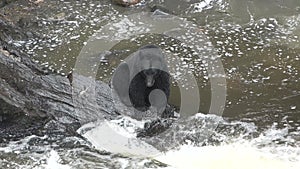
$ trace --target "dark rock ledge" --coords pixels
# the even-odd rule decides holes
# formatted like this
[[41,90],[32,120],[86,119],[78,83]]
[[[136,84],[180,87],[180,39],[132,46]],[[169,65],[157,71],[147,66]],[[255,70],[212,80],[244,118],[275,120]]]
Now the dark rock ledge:
[[[90,117],[86,115],[100,114],[103,118],[111,118],[117,115],[114,110],[113,103],[109,92],[110,90],[108,85],[99,81],[95,81],[95,104],[87,104],[79,107],[74,104],[74,100],[72,96],[73,89],[68,78],[57,74],[50,74],[45,71],[35,63],[25,54],[20,52],[8,43],[11,36],[25,36],[18,27],[11,25],[0,18],[0,105],[0,142],[32,134],[38,134],[39,128],[45,126],[46,123],[52,119],[70,128],[73,132],[81,125],[80,117],[84,115],[84,122],[95,120],[95,116]],[[75,76],[78,78],[82,78],[81,82],[88,82],[87,78],[82,76]],[[82,98],[87,100],[89,98]]]
[[[51,119],[54,119],[63,124],[68,124],[68,126],[79,124],[80,116],[84,116],[86,122],[94,120],[95,116],[87,117],[86,114],[98,113],[105,118],[110,118],[116,115],[113,106],[112,100],[107,92],[109,89],[108,85],[101,82],[96,82],[96,104],[87,104],[83,107],[77,108],[73,101],[72,94],[72,87],[67,77],[54,74],[47,74],[40,71],[34,63],[27,61],[28,57],[21,53],[19,58],[1,50],[0,53],[0,136],[5,137],[3,134],[15,134],[16,130],[21,130],[35,126],[36,127],[46,122]],[[26,65],[37,68],[36,70],[35,70]],[[88,81],[84,79],[83,82]]]

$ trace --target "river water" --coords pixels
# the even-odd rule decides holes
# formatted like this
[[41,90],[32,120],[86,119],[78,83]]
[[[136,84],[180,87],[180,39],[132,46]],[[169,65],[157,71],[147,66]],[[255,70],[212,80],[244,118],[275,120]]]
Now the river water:
[[[100,29],[100,33],[111,35],[110,40],[114,35],[141,31],[140,35],[123,39],[109,50],[113,53],[103,59],[99,56],[99,66],[95,78],[107,82],[120,61],[144,44],[153,43],[160,46],[167,53],[172,53],[171,57],[179,58],[181,70],[173,72],[170,103],[180,108],[182,102],[195,103],[195,97],[181,97],[181,82],[176,78],[185,70],[195,78],[201,100],[197,103],[198,112],[176,121],[165,133],[149,138],[136,139],[134,130],[142,123],[130,118],[121,118],[117,120],[104,122],[100,119],[96,122],[87,125],[92,130],[83,132],[85,125],[78,132],[84,137],[66,136],[60,133],[41,136],[32,135],[20,140],[16,140],[0,145],[0,168],[174,168],[271,168],[300,168],[300,162],[300,45],[300,1],[296,0],[277,1],[271,0],[158,0],[143,1],[135,7],[125,8],[113,5],[108,1],[46,1],[45,5],[37,10],[35,20],[37,24],[30,29],[41,37],[24,41],[13,41],[14,45],[19,46],[37,62],[49,70],[65,75],[73,69],[83,46],[89,46],[89,37]],[[144,18],[139,23],[128,26],[132,18],[144,16],[141,12],[150,12],[150,7],[155,5],[177,17],[169,23],[182,22],[187,30],[191,29],[200,31],[193,38],[187,34],[185,38],[187,46],[183,45],[174,38],[168,38],[159,34],[147,34],[147,28],[156,24]],[[226,80],[224,89],[226,98],[224,108],[214,110],[215,99],[212,93],[214,81],[207,65],[211,60],[221,61],[222,65],[221,77]],[[129,148],[122,140],[133,143],[139,142],[138,147]],[[197,45],[203,48],[200,54],[190,49]],[[208,51],[215,51],[215,56],[202,54]],[[98,50],[108,50],[104,44]],[[112,136],[107,134],[112,130],[117,132]],[[162,31],[167,26],[163,25],[157,30]],[[198,39],[205,39],[204,43],[200,43]],[[138,24],[144,25],[142,30]],[[126,25],[122,24],[125,17]]]

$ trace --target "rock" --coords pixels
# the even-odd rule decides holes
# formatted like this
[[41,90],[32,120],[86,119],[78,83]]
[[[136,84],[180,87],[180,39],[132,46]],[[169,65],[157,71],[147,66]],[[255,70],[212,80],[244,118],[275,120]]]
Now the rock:
[[137,137],[152,137],[162,133],[168,129],[172,124],[175,120],[176,119],[158,119],[148,122],[146,122],[143,129],[137,131]]
[[140,2],[142,0],[112,0],[113,3],[119,5],[126,7],[129,6],[134,5]]
[[157,11],[157,10],[167,14],[174,14],[172,12],[165,7],[161,5],[154,5],[150,7],[150,11],[152,12]]
[[[52,116],[56,119],[64,123],[71,123],[79,119],[74,118],[74,113],[76,105],[73,104],[72,87],[68,79],[62,76],[54,74],[46,75],[48,74],[39,74],[24,64],[23,61],[26,56],[22,56],[22,62],[17,62],[10,57],[0,54],[0,98],[8,104],[17,109],[24,114],[30,116],[38,116],[43,117],[48,116]],[[111,89],[107,84],[100,82],[95,82],[96,88],[96,93],[95,97],[98,103],[95,105],[85,105],[86,107],[81,108],[82,114],[85,109],[103,114],[114,114],[113,110],[109,110],[102,107],[104,105],[108,107],[113,107],[112,99],[107,92]],[[80,78],[82,83],[88,82],[85,76],[77,76]],[[12,111],[9,113],[13,113],[17,111]]]
[[[21,137],[32,134],[36,130],[38,126],[42,126],[52,118],[62,124],[68,124],[65,126],[72,128],[73,132],[79,127],[78,123],[82,123],[95,120],[95,116],[105,118],[112,118],[117,115],[114,110],[114,106],[109,92],[110,88],[107,84],[100,82],[95,82],[96,91],[95,96],[95,104],[89,104],[77,106],[73,101],[73,89],[68,78],[60,75],[48,73],[35,63],[25,54],[21,52],[19,48],[17,49],[10,45],[10,40],[26,40],[28,35],[19,27],[11,24],[5,20],[0,18],[0,138],[0,142],[6,139]],[[87,78],[83,76],[75,76],[84,83],[88,83]],[[89,98],[80,98],[87,100]],[[82,116],[84,120],[80,121]]]
[[[36,67],[25,54],[20,54],[21,59],[18,62],[13,56],[7,56],[0,52],[0,120],[0,136],[4,138],[4,131],[8,135],[16,135],[16,130],[39,125],[30,125],[36,122],[41,123],[48,119],[54,119],[62,124],[70,125],[87,122],[95,120],[95,117],[109,118],[111,119],[117,115],[114,110],[114,107],[110,93],[109,94],[110,89],[107,84],[100,82],[95,82],[95,104],[91,104],[87,103],[83,105],[81,104],[76,105],[73,99],[73,89],[68,79],[60,75],[52,74],[44,74],[39,68],[31,69]],[[89,82],[86,77],[80,76],[76,76],[84,84]],[[82,99],[89,100],[89,98],[80,98]],[[78,128],[74,128],[75,131]],[[29,135],[32,132],[28,132]]]

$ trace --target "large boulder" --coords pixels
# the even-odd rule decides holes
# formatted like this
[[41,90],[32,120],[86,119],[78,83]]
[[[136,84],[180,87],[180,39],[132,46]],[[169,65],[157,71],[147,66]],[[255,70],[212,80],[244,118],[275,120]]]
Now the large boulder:
[[[4,19],[0,19],[0,137],[0,141],[6,138],[22,136],[32,134],[32,131],[38,131],[37,126],[42,126],[52,119],[61,124],[68,124],[65,126],[77,126],[73,130],[80,126],[80,124],[95,120],[98,118],[112,118],[117,115],[112,100],[109,86],[102,82],[79,75],[75,76],[77,81],[82,83],[75,86],[83,86],[88,85],[92,80],[94,83],[94,103],[90,104],[89,99],[89,95],[83,95],[75,100],[73,96],[76,96],[76,92],[81,93],[80,89],[74,92],[74,88],[67,77],[56,74],[50,74],[47,70],[43,70],[40,66],[31,60],[29,56],[10,44],[10,40],[26,40],[27,36],[19,27],[8,22]],[[85,102],[80,101],[85,100]]]

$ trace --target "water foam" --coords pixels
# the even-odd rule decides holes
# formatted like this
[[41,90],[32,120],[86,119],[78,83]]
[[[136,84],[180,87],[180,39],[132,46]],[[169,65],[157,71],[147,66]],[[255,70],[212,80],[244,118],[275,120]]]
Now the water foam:
[[175,167],[175,168],[182,169],[186,168],[193,169],[217,169],[221,168],[226,169],[241,169],[239,168],[248,169],[294,169],[300,167],[300,162],[284,160],[276,156],[280,154],[273,154],[269,152],[264,151],[256,147],[250,145],[237,143],[228,144],[217,146],[213,146],[195,147],[190,145],[186,145],[182,146],[179,150],[175,151],[170,151],[163,155],[155,158],[157,160]]
[[[215,135],[220,138],[221,143],[217,144],[210,144],[200,147],[190,142],[187,142],[188,144],[181,145],[174,150],[170,150],[164,153],[160,152],[155,148],[149,144],[135,137],[135,132],[136,125],[142,126],[142,123],[126,117],[127,118],[113,121],[108,121],[100,123],[94,123],[94,128],[84,133],[83,136],[87,138],[97,149],[103,150],[124,155],[154,159],[169,165],[172,167],[181,169],[185,168],[194,169],[192,168],[215,169],[219,168],[230,169],[254,169],[291,169],[300,168],[300,150],[299,146],[289,144],[296,141],[289,137],[289,132],[286,128],[280,129],[276,128],[276,126],[271,126],[268,130],[261,132],[259,136],[247,138],[244,133],[237,136],[227,136],[227,130],[225,133],[219,132]],[[234,131],[234,126],[242,126],[247,129],[246,135],[248,135],[256,129],[251,122],[251,124],[240,122],[230,122],[221,121],[222,124],[232,125]],[[193,119],[204,118],[213,118],[213,116],[205,115],[195,115]],[[284,142],[283,144],[279,144],[276,140],[280,140]]]
[[58,153],[59,152],[54,151],[56,150],[52,150],[49,152],[49,156],[47,160],[47,164],[43,167],[45,167],[45,169],[70,169],[71,167],[67,165],[61,164],[60,163],[60,157]]

